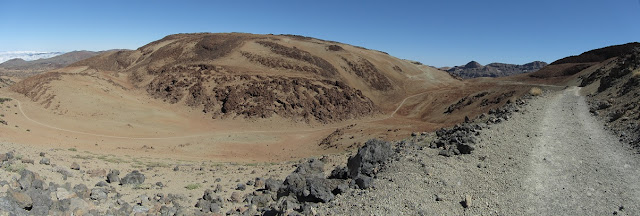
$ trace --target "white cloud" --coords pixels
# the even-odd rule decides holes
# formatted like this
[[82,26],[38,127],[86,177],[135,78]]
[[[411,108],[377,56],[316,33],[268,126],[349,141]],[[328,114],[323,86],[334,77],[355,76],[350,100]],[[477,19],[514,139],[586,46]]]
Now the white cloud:
[[0,52],[0,63],[2,63],[11,59],[18,58],[22,59],[26,61],[30,61],[45,58],[50,58],[59,55],[64,54],[64,52],[48,52],[28,51],[9,51],[5,52]]

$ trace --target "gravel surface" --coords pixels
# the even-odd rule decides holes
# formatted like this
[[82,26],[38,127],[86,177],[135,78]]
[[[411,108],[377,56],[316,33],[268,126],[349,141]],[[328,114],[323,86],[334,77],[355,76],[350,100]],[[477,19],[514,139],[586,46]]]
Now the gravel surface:
[[349,190],[345,194],[337,195],[335,199],[314,209],[318,214],[359,215],[636,215],[640,214],[640,181],[639,160],[632,149],[619,142],[617,138],[603,129],[603,124],[591,116],[583,96],[578,95],[579,88],[573,87],[562,91],[550,93],[536,98],[505,122],[493,125],[481,132],[480,139],[473,153],[446,157],[438,155],[439,150],[426,147],[427,143],[420,142],[409,144],[402,148],[395,161],[382,168],[373,183],[374,187],[366,190]]

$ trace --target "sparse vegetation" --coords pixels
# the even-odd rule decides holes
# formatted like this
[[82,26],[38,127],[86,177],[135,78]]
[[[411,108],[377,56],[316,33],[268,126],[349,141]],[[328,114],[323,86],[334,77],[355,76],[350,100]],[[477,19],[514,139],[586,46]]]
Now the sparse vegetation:
[[531,94],[533,96],[538,96],[542,94],[542,89],[541,89],[537,87],[534,87],[530,89],[529,94]]
[[77,159],[88,160],[93,159],[93,156],[87,155],[76,155],[72,156],[72,158]]
[[0,104],[3,104],[5,102],[10,101],[13,99],[9,98],[0,98]]
[[96,158],[107,162],[114,163],[120,163],[127,162],[122,159],[118,158],[117,158],[114,156],[110,157],[103,155]]
[[150,184],[137,184],[133,186],[132,189],[137,190],[148,190],[152,188],[152,185]]
[[27,167],[23,164],[11,164],[9,165],[4,169],[9,172],[14,172],[19,173]]
[[67,150],[75,152],[78,150],[75,148],[70,148]]
[[196,184],[190,184],[184,187],[188,190],[194,190],[199,188],[202,186],[198,183],[194,183]]
[[169,165],[165,163],[159,162],[150,162],[145,165],[148,167],[154,168],[159,167],[168,167]]

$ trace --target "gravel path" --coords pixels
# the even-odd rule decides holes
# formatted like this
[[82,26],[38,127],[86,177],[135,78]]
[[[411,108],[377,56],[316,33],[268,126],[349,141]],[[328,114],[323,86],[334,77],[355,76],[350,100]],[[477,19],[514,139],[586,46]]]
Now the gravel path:
[[578,95],[579,89],[575,87],[538,97],[507,121],[490,127],[481,132],[481,140],[473,154],[450,157],[439,156],[437,149],[422,148],[427,142],[420,142],[401,151],[396,161],[384,167],[374,182],[375,188],[367,190],[351,190],[327,204],[321,205],[315,210],[321,214],[358,215],[612,215],[640,215],[640,159],[633,151],[619,142],[617,138],[604,130],[602,124],[590,115],[584,97]]
[[529,161],[533,170],[523,183],[533,204],[526,211],[531,214],[540,213],[545,214],[562,213],[572,215],[602,215],[611,214],[615,211],[630,212],[635,215],[640,214],[639,204],[640,200],[640,173],[638,169],[638,156],[633,154],[618,142],[616,137],[609,134],[604,130],[601,123],[597,122],[589,113],[584,98],[578,95],[578,88],[571,88],[551,98],[544,113],[544,117],[538,126],[540,135],[537,139],[529,140],[535,146]]

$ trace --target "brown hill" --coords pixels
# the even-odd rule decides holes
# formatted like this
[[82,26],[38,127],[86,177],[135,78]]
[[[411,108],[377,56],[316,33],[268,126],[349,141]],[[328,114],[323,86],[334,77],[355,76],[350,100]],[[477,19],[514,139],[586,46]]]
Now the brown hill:
[[64,69],[34,77],[17,84],[13,89],[54,110],[68,110],[62,100],[84,100],[80,97],[56,93],[57,89],[52,85],[53,81],[61,83],[68,82],[74,77],[84,76],[88,79],[101,80],[121,89],[143,90],[150,97],[170,103],[187,106],[213,118],[241,117],[246,118],[269,118],[275,116],[298,121],[327,123],[370,116],[393,109],[395,104],[406,95],[438,85],[458,82],[444,72],[416,65],[390,56],[381,52],[333,42],[298,36],[257,35],[236,33],[224,34],[212,34],[204,33],[171,35],[132,51],[113,51],[75,63]]
[[0,64],[0,75],[7,76],[22,78],[35,75],[44,72],[51,70],[62,68],[67,66],[78,61],[86,59],[97,55],[103,52],[83,51],[73,51],[60,55],[49,58],[30,61],[26,61],[22,59],[12,59],[8,61],[4,62]]

